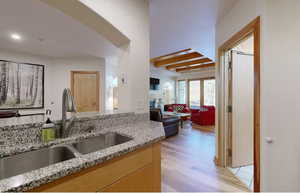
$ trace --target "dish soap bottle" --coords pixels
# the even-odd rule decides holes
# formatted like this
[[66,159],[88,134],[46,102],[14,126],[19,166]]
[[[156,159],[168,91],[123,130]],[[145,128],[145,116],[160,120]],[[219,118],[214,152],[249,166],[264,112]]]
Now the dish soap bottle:
[[49,110],[46,110],[46,115],[48,116],[46,121],[44,125],[42,127],[42,141],[45,143],[47,143],[51,141],[55,140],[55,124],[50,120],[51,110],[47,109]]

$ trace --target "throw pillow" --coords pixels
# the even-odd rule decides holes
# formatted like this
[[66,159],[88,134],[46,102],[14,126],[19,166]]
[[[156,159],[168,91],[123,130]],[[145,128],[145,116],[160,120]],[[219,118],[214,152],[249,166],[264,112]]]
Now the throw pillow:
[[175,111],[178,112],[182,112],[184,108],[184,106],[180,105],[176,105],[175,107]]

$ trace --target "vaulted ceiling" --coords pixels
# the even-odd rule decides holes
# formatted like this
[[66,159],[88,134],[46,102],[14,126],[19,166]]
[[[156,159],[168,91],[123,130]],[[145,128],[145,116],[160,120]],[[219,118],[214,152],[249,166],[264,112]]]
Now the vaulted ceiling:
[[151,58],[174,52],[188,48],[192,48],[197,51],[214,60],[215,58],[215,25],[232,7],[237,0],[150,0],[150,52]]

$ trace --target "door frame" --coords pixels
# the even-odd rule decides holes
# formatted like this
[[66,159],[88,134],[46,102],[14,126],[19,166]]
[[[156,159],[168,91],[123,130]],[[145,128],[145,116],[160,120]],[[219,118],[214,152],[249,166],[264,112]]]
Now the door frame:
[[96,100],[97,98],[96,103],[97,110],[99,113],[100,109],[100,75],[99,71],[71,71],[71,92],[74,97],[74,75],[77,74],[96,74],[97,89],[96,90]]
[[226,101],[227,89],[226,83],[227,85],[226,69],[225,65],[224,56],[226,52],[234,47],[243,40],[253,33],[254,37],[254,140],[254,192],[260,192],[260,45],[261,47],[260,40],[260,28],[261,22],[260,17],[257,17],[240,31],[234,35],[227,41],[223,45],[218,48],[218,54],[217,73],[218,81],[217,85],[218,91],[217,90],[218,115],[217,113],[218,121],[218,133],[217,137],[218,145],[218,154],[216,159],[216,163],[223,167],[227,166],[226,160],[227,148],[227,136],[228,130],[227,123],[227,105]]

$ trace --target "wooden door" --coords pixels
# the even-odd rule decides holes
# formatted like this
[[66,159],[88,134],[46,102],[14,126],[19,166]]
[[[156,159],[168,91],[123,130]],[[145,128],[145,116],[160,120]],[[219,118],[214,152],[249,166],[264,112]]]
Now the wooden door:
[[71,74],[71,88],[74,98],[78,113],[79,112],[98,112],[99,110],[99,72],[95,71],[72,71]]
[[254,59],[253,55],[246,54],[239,52],[233,51],[232,54],[232,100],[231,98],[232,106],[232,125],[232,167],[237,167],[249,165],[253,164],[253,152],[254,120]]

